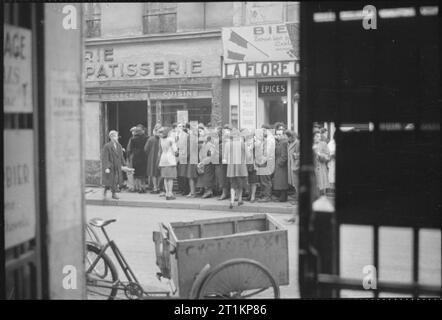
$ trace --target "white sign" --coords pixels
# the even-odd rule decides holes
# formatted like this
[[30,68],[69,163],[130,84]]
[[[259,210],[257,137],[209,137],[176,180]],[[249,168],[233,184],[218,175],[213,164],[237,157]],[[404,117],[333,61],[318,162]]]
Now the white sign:
[[35,237],[36,223],[35,194],[33,156],[33,131],[28,129],[18,130],[12,130],[4,129],[4,194],[5,240],[5,248],[7,249],[29,240]]
[[235,78],[265,78],[286,77],[295,76],[299,75],[300,68],[299,61],[273,61],[271,62],[255,62],[233,63],[228,63],[224,64],[222,73],[224,78],[230,79]]
[[286,24],[276,24],[274,25],[259,25],[243,27],[223,28],[222,31],[224,63],[254,61],[274,61],[295,60],[300,58],[295,55]]
[[253,130],[256,126],[256,84],[254,80],[246,80],[240,82],[240,128],[245,128]]
[[181,123],[183,124],[188,123],[188,111],[186,110],[177,110],[177,123]]
[[16,27],[5,24],[4,29],[4,113],[33,113],[32,96],[32,61],[31,30]]

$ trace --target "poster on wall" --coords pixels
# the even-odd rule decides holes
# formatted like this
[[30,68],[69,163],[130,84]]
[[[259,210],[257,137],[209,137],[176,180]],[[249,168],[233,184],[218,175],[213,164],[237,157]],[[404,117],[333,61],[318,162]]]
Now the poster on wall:
[[251,61],[287,61],[299,59],[293,48],[286,24],[274,24],[270,25],[259,25],[242,27],[222,28],[223,50],[224,63],[231,63]]
[[36,221],[34,171],[34,158],[33,144],[34,146],[33,131],[30,129],[12,130],[4,129],[4,151],[7,150],[4,154],[4,214],[5,248],[8,249],[36,237]]
[[3,109],[5,113],[33,113],[32,96],[32,79],[31,75],[32,67],[32,44],[31,31],[27,29],[17,27],[4,24],[4,98]]
[[255,129],[256,125],[256,84],[254,80],[245,80],[240,82],[240,128],[246,128],[250,130]]
[[183,124],[188,123],[188,110],[177,110],[177,123],[181,123]]

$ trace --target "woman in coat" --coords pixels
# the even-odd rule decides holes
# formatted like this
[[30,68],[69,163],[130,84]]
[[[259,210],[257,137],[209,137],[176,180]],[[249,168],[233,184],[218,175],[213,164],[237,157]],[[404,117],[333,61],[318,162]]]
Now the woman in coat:
[[203,198],[209,198],[213,196],[213,189],[215,185],[215,168],[212,162],[212,156],[215,155],[215,146],[212,141],[211,136],[207,133],[206,128],[200,126],[199,131],[199,136],[201,143],[199,146],[199,158],[198,169],[203,172],[198,177],[197,187],[201,187],[204,191]]
[[168,137],[169,129],[167,128],[162,128],[159,130],[160,140],[159,161],[159,165],[161,176],[164,180],[164,185],[166,200],[174,200],[175,198],[173,194],[173,182],[177,175],[177,163],[176,159],[177,147],[174,138]]
[[275,135],[275,169],[273,177],[273,190],[278,191],[279,195],[279,202],[287,202],[288,179],[288,143],[287,138],[284,133],[285,129],[283,125],[277,125]]
[[244,138],[240,136],[239,132],[235,132],[233,131],[226,142],[223,152],[223,160],[222,162],[227,164],[227,176],[229,179],[231,188],[230,193],[231,199],[229,208],[232,209],[234,204],[235,198],[235,192],[239,193],[238,194],[238,206],[243,205],[242,197],[243,189],[247,187],[247,182],[248,174],[246,162],[245,145]]
[[124,164],[124,160],[123,151],[122,147],[118,141],[118,132],[114,130],[109,132],[110,141],[104,145],[102,153],[102,183],[104,186],[104,197],[106,197],[107,190],[111,190],[113,199],[119,199],[116,194],[118,186],[123,183],[123,179],[122,168]]
[[176,142],[179,155],[177,161],[178,161],[177,168],[177,179],[179,192],[183,195],[189,194],[189,186],[188,181],[186,176],[187,150],[187,130],[184,123],[178,123],[176,130]]
[[230,134],[231,128],[227,123],[224,127],[217,127],[218,135],[218,150],[219,160],[218,164],[215,164],[215,172],[216,182],[218,189],[222,191],[221,196],[217,199],[222,200],[229,198],[229,191],[230,187],[229,180],[227,177],[227,164],[222,163],[223,153],[223,146],[225,142],[225,139],[223,135],[223,131],[227,136]]
[[257,187],[260,183],[257,174],[254,156],[255,156],[255,137],[253,133],[248,132],[244,131],[245,138],[246,156],[246,161],[248,173],[248,184],[250,188],[249,192],[249,196],[246,200],[252,203],[256,202],[256,193]]
[[296,198],[299,194],[298,186],[299,184],[299,179],[300,157],[300,143],[296,133],[292,131],[286,131],[286,135],[288,138],[288,182],[295,190]]
[[317,188],[320,196],[325,195],[326,190],[329,186],[328,173],[327,164],[330,159],[330,153],[327,145],[322,139],[320,131],[314,134],[314,141],[313,150],[314,162],[316,181]]
[[133,131],[133,135],[130,139],[128,145],[128,155],[131,160],[132,168],[135,168],[134,175],[134,191],[141,193],[145,193],[143,186],[143,180],[145,179],[147,162],[146,154],[144,151],[144,147],[147,141],[146,137],[143,130],[139,127],[135,127]]
[[[185,176],[188,180],[190,192],[187,196],[189,198],[196,198],[196,181],[198,177],[197,169],[198,161],[198,154],[196,154],[196,162],[193,155],[192,148],[195,147],[193,142],[191,142],[191,138],[194,142],[198,140],[198,134],[197,128],[193,127],[191,128],[190,123],[186,124],[187,134],[187,164],[185,164]],[[197,153],[197,149],[194,151]]]
[[158,159],[159,151],[159,136],[158,131],[161,127],[161,124],[156,124],[153,131],[153,135],[148,139],[145,145],[144,150],[146,154],[147,162],[147,166],[146,175],[151,177],[153,186],[153,191],[149,192],[152,194],[156,194],[160,193],[159,188],[159,183],[160,171],[158,166],[159,158]]
[[329,143],[328,142],[328,146],[330,153],[330,160],[328,163],[328,176],[329,180],[330,188],[334,190],[335,188],[335,176],[336,156],[336,145],[334,137],[334,132],[332,136],[332,137]]

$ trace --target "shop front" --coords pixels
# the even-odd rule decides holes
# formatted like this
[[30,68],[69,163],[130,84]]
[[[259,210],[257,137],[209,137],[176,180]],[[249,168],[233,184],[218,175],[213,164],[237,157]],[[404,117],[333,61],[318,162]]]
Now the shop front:
[[222,85],[220,65],[221,45],[219,38],[213,38],[139,43],[115,42],[103,44],[98,41],[87,43],[85,55],[86,97],[86,130],[91,137],[86,146],[86,181],[91,184],[100,184],[100,151],[107,138],[107,133],[111,130],[119,130],[121,146],[126,147],[130,137],[130,128],[139,124],[144,125],[150,135],[156,123],[160,123],[165,126],[171,126],[175,123],[182,122],[197,121],[206,124],[222,124],[222,104],[221,97]]
[[223,50],[224,48],[222,75],[229,83],[229,110],[230,122],[234,127],[253,129],[258,128],[265,124],[272,125],[277,122],[283,122],[287,127],[297,131],[297,105],[299,86],[299,60],[292,44],[285,24],[275,25],[253,26],[223,29]]

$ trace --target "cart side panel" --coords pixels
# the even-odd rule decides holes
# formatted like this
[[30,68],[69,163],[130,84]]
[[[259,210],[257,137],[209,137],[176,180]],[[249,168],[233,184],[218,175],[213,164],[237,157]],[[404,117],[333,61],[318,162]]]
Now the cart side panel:
[[288,237],[287,230],[279,230],[268,232],[258,232],[228,236],[220,238],[206,238],[188,241],[178,241],[177,256],[179,263],[179,292],[180,298],[188,298],[189,293],[193,282],[196,276],[208,262],[212,268],[225,261],[236,258],[246,258],[258,261],[268,268],[279,285],[289,285],[288,255]]
[[261,231],[265,231],[269,230],[266,227],[266,218],[265,217],[261,218],[252,220],[242,220],[238,221],[238,228],[237,232]]
[[221,222],[202,224],[201,227],[201,237],[203,238],[212,237],[216,237],[228,235],[232,235],[235,231],[235,227],[234,226],[235,222],[230,221],[228,222]]
[[178,240],[197,239],[201,237],[200,232],[200,225],[196,224],[193,225],[183,226],[178,227],[178,226],[173,227],[173,231],[175,235]]

